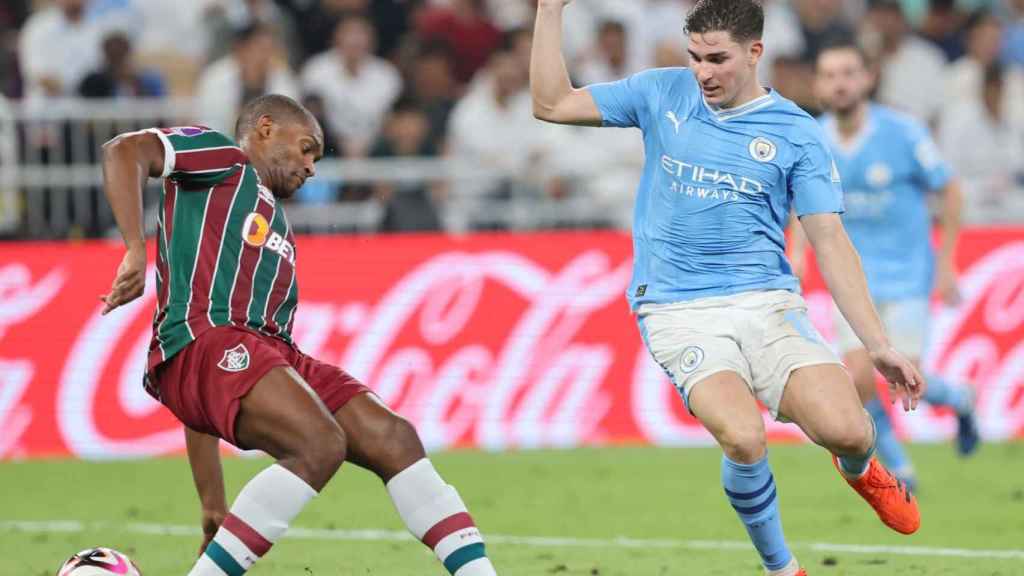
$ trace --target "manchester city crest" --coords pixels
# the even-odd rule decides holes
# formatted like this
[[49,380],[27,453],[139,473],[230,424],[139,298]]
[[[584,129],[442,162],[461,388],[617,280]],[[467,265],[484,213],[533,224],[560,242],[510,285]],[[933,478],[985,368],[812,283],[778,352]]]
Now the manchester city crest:
[[764,137],[757,137],[752,140],[749,146],[750,155],[756,160],[760,162],[769,162],[775,158],[777,153],[777,146],[771,141]]
[[687,346],[682,353],[680,363],[681,369],[684,374],[689,374],[693,372],[702,364],[705,355],[703,349],[697,346]]

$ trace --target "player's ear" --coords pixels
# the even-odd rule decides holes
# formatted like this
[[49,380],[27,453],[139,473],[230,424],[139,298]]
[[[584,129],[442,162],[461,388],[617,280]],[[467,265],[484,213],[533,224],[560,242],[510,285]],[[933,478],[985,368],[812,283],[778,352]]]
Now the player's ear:
[[748,55],[749,63],[752,67],[757,65],[764,52],[764,45],[762,40],[757,39],[750,42],[748,49]]
[[269,139],[274,129],[275,125],[273,119],[268,115],[263,115],[258,118],[254,131],[260,139]]

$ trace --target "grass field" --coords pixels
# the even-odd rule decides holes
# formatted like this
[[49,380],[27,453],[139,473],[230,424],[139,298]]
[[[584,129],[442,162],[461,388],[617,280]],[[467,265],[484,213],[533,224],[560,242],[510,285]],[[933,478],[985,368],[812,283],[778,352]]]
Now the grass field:
[[[433,456],[438,468],[460,491],[489,541],[489,553],[502,575],[761,575],[758,560],[719,485],[719,451],[709,449],[610,448],[509,453],[452,452]],[[946,575],[1003,576],[1024,575],[1024,444],[987,445],[970,461],[957,460],[949,446],[917,446],[912,448],[922,482],[919,494],[923,517],[923,529],[911,538],[890,533],[836,474],[824,452],[811,446],[775,446],[770,450],[788,539],[811,575]],[[184,459],[163,459],[138,462],[89,463],[69,461],[0,463],[0,576],[51,576],[65,557],[83,547],[102,545],[119,548],[137,560],[146,576],[185,575],[199,543],[197,505]],[[445,572],[421,545],[408,539],[379,482],[364,471],[347,467],[297,519],[294,531],[249,573],[256,575],[441,575]],[[228,459],[224,464],[230,495],[265,464],[266,460]]]

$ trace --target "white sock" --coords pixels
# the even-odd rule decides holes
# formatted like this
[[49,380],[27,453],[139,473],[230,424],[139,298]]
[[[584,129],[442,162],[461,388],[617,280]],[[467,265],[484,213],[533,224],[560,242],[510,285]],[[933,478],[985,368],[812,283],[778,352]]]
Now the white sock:
[[483,539],[454,487],[446,484],[436,471],[429,460],[424,458],[410,466],[391,479],[386,486],[396,508],[405,525],[414,536],[430,547],[452,576],[496,576],[496,572],[485,554]]
[[235,576],[245,573],[283,535],[294,518],[317,493],[313,488],[295,474],[278,464],[274,464],[256,475],[239,493],[228,516],[188,576]]

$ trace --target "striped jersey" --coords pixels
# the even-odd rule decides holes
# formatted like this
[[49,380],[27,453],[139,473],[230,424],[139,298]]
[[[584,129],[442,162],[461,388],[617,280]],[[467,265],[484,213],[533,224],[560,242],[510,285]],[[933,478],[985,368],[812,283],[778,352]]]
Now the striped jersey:
[[295,269],[296,255],[294,237],[283,208],[259,178],[244,152],[226,135],[208,128],[199,126],[148,130],[159,137],[165,149],[164,181],[158,218],[157,264],[157,302],[146,372],[166,361],[207,330],[215,326],[236,325],[279,338],[291,344],[291,333],[298,297]]

